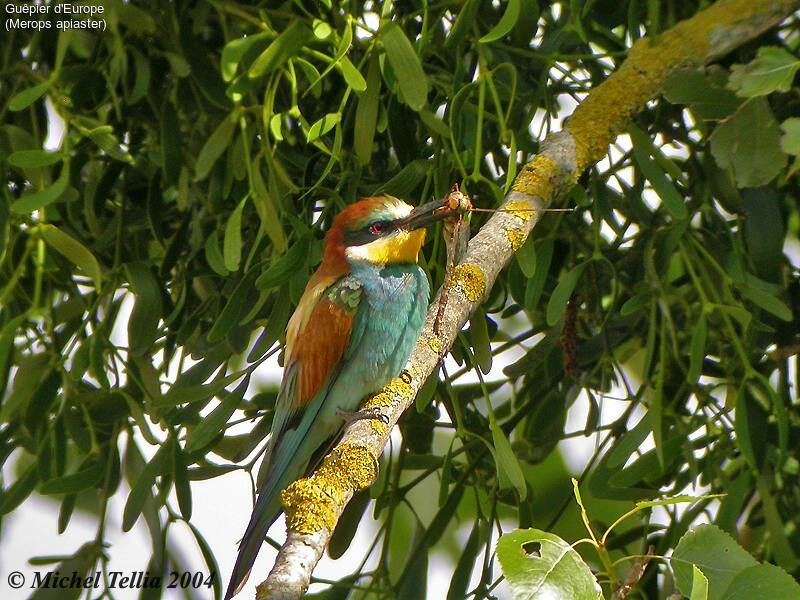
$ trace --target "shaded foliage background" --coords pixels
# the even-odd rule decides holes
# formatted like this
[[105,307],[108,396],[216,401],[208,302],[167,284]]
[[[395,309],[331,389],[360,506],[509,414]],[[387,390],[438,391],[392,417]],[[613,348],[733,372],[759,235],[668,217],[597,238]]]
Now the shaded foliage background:
[[[388,193],[421,203],[460,181],[478,207],[494,207],[552,124],[622,62],[632,41],[663,30],[706,3],[669,1],[540,3],[535,0],[366,3],[324,1],[250,4],[227,2],[105,2],[108,32],[11,30],[2,40],[0,159],[6,178],[0,210],[0,390],[0,455],[17,468],[3,483],[0,514],[10,513],[34,491],[60,500],[59,529],[65,530],[75,509],[98,515],[98,536],[71,559],[85,571],[108,560],[102,550],[107,500],[114,493],[127,494],[122,526],[128,530],[143,513],[153,539],[152,573],[165,570],[167,534],[174,521],[192,521],[191,481],[254,468],[269,425],[276,389],[249,381],[258,364],[280,349],[284,326],[321,254],[321,238],[334,213],[360,196]],[[351,593],[423,598],[428,555],[433,546],[458,556],[449,597],[490,597],[495,587],[493,529],[535,526],[574,541],[585,535],[558,442],[598,432],[593,455],[580,478],[592,519],[607,526],[638,500],[696,489],[729,495],[627,522],[608,538],[613,559],[642,554],[650,543],[665,556],[695,520],[712,520],[756,556],[799,575],[800,419],[797,395],[798,220],[796,171],[800,142],[797,88],[797,18],[703,71],[680,73],[638,117],[605,162],[584,175],[563,203],[576,212],[547,214],[452,349],[457,367],[430,381],[401,425],[402,443],[387,457],[379,483],[352,502],[334,539],[332,554],[343,552],[367,506],[380,523],[370,568],[343,579],[362,588]],[[673,590],[665,560],[648,569],[633,596],[655,597]],[[431,235],[424,260],[435,285],[443,279],[445,250],[440,235]],[[625,560],[600,578],[610,589],[630,568]],[[253,423],[249,434],[225,434],[226,423]],[[567,414],[572,407],[587,420],[566,432]],[[128,328],[127,346],[110,337],[114,326]],[[213,553],[194,528],[212,570]],[[135,298],[130,316],[121,307],[131,293]]]

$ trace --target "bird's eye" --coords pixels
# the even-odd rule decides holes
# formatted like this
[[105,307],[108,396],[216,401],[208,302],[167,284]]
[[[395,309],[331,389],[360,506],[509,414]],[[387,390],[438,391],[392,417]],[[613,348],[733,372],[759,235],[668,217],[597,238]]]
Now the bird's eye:
[[385,221],[377,221],[372,223],[369,227],[370,232],[375,235],[379,234],[385,231],[388,227],[388,223]]

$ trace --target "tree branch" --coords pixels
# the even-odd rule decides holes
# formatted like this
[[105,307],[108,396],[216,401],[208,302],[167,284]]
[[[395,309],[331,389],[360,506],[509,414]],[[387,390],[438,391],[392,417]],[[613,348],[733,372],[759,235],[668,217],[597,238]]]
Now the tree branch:
[[660,91],[668,75],[678,68],[705,65],[782,21],[800,6],[800,0],[722,0],[653,39],[643,38],[633,45],[624,64],[586,98],[567,122],[564,130],[546,137],[539,152],[520,172],[503,204],[504,212],[496,212],[471,241],[461,262],[454,270],[454,277],[439,336],[432,334],[438,303],[433,301],[422,333],[403,373],[366,403],[388,418],[388,425],[378,421],[357,421],[347,427],[339,444],[310,477],[291,484],[281,495],[287,512],[288,536],[267,579],[257,587],[257,599],[297,599],[307,590],[313,570],[325,550],[340,515],[355,491],[369,486],[376,479],[378,460],[401,413],[413,403],[417,393],[452,344],[473,310],[485,300],[498,275],[538,222],[542,209],[573,186],[582,172],[604,156],[608,147],[630,118]]

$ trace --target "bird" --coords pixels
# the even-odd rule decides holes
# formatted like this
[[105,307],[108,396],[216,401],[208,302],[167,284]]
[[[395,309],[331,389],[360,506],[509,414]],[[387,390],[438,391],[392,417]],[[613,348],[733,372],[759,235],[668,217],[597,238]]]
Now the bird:
[[266,534],[281,511],[280,491],[312,469],[320,451],[328,449],[347,421],[360,416],[356,411],[364,398],[378,391],[402,370],[421,331],[429,304],[430,286],[426,275],[417,262],[429,226],[452,215],[452,209],[445,201],[433,201],[415,208],[400,199],[387,195],[362,199],[344,208],[334,219],[326,238],[322,261],[311,278],[286,328],[284,371],[262,468],[263,482],[259,485],[255,507],[241,542],[224,600],[229,600],[243,588]]

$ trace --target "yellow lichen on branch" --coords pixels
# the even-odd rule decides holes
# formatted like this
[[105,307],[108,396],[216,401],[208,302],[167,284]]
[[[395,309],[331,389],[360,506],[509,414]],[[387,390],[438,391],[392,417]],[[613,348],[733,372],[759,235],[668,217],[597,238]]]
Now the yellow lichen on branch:
[[456,289],[460,289],[465,298],[470,302],[476,302],[484,295],[485,289],[485,277],[481,268],[475,265],[467,264],[460,264],[455,267],[453,271],[453,278]]
[[377,476],[378,468],[377,460],[367,446],[356,444],[345,444],[338,447],[326,457],[322,464],[311,477],[301,479],[293,483],[281,493],[281,498],[286,514],[288,528],[299,533],[314,533],[324,528],[332,531],[350,493],[369,487]]
[[660,92],[668,75],[677,68],[705,64],[713,50],[718,37],[727,35],[730,28],[742,23],[748,23],[765,12],[785,10],[794,3],[786,0],[780,2],[765,0],[733,0],[714,4],[691,19],[679,23],[669,30],[652,39],[643,38],[633,45],[624,64],[585,99],[565,124],[575,143],[577,159],[577,173],[581,172],[605,156],[609,145],[634,114]]
[[[559,167],[553,160],[543,154],[538,154],[528,163],[522,169],[517,176],[512,186],[512,190],[533,197],[537,197],[541,199],[550,199],[555,193],[555,184],[559,177]],[[524,221],[530,218],[530,206],[517,207],[515,212],[514,204],[521,204],[517,202],[511,202],[505,206],[505,210],[511,212]]]

